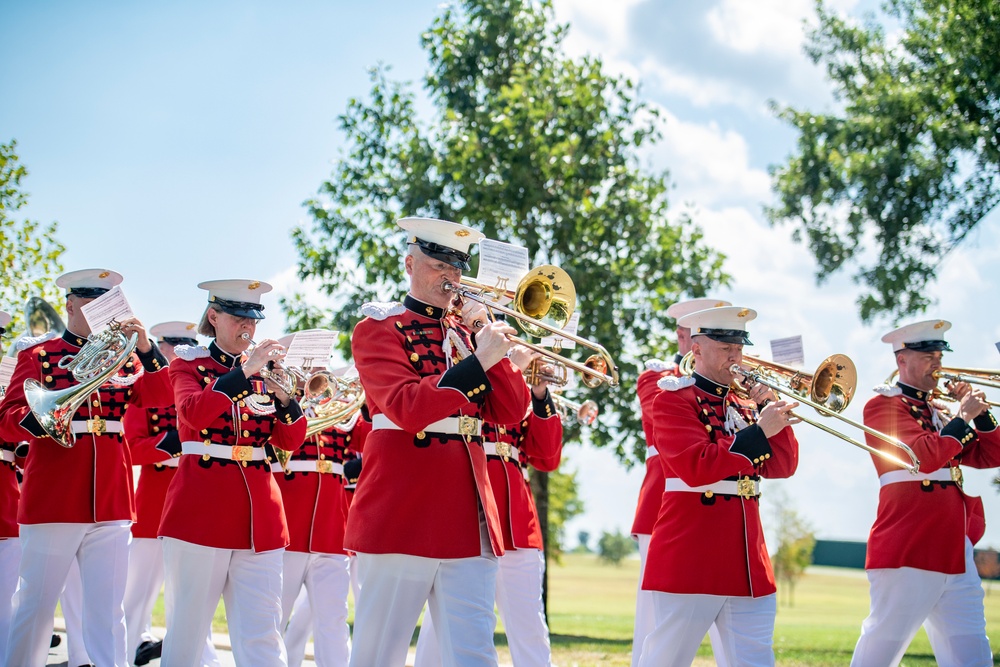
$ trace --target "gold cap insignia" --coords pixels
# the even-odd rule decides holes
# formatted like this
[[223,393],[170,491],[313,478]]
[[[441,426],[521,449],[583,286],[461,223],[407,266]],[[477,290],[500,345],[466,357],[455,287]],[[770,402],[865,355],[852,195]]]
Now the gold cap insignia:
[[465,237],[470,235],[469,231],[464,229],[460,229],[455,232],[455,235],[459,237]]
[[260,282],[258,281],[253,281],[248,285],[248,289],[251,290],[255,290],[259,288],[260,286]]
[[713,307],[717,307],[715,308],[722,307],[723,307],[727,304],[724,302],[720,302],[722,301],[715,303]]
[[100,273],[98,277],[102,279],[107,278],[110,274],[111,273],[107,271],[103,271],[105,272]]
[[939,321],[934,325],[934,329],[939,329],[945,326],[945,322],[943,321]]
[[745,317],[750,313],[749,309],[743,309],[736,315],[741,318]]
[[189,324],[184,328],[187,330],[191,330],[195,328],[196,326],[196,325],[192,323],[193,324]]

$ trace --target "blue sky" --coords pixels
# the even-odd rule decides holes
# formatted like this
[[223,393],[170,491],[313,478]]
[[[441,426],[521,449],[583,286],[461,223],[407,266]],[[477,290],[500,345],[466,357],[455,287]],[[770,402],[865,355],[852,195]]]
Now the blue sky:
[[[350,98],[368,92],[367,68],[381,62],[391,65],[396,79],[419,81],[427,63],[418,41],[438,10],[438,2],[377,0],[366,2],[298,2],[280,6],[262,2],[83,3],[67,2],[4,3],[0,9],[6,52],[0,64],[0,140],[17,139],[19,153],[30,174],[24,184],[32,199],[23,214],[40,221],[59,220],[66,269],[105,266],[125,274],[124,289],[138,315],[147,323],[200,317],[206,295],[194,286],[202,280],[239,277],[270,281],[281,294],[299,289],[289,228],[309,221],[302,205],[328,176],[342,140],[334,123]],[[650,167],[670,169],[675,182],[674,211],[690,210],[717,247],[728,254],[735,285],[717,295],[760,311],[751,334],[766,357],[769,339],[803,334],[809,370],[834,351],[846,353],[858,364],[862,381],[848,415],[858,419],[871,387],[888,375],[893,360],[887,346],[877,341],[888,325],[864,327],[855,316],[856,288],[846,276],[834,276],[821,289],[813,283],[814,262],[785,228],[770,229],[760,213],[770,196],[767,168],[791,152],[795,135],[767,111],[769,99],[819,110],[836,107],[822,74],[802,53],[803,23],[812,13],[812,0],[708,0],[696,3],[673,0],[556,0],[557,18],[571,24],[568,53],[600,55],[609,70],[641,80],[643,96],[664,111],[664,141],[642,157]],[[802,461],[796,477],[777,483],[823,537],[864,539],[874,517],[878,484],[866,453],[801,425]],[[1000,231],[994,215],[942,264],[933,292],[940,302],[927,315],[954,321],[951,364],[997,367],[1000,332],[995,306],[999,285]],[[625,471],[608,453],[574,445],[567,448],[568,467],[577,469],[588,511],[567,528],[570,546],[578,531],[629,530],[642,470]],[[989,524],[983,544],[1000,545],[1000,497],[987,485],[990,473],[971,473],[968,488],[984,496]],[[269,313],[258,338],[284,332],[276,299],[265,299]],[[874,8],[870,0],[835,0],[836,7],[855,16]]]

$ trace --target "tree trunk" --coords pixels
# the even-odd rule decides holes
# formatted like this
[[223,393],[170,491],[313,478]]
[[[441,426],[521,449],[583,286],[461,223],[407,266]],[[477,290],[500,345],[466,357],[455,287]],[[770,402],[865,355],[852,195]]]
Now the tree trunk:
[[548,579],[549,573],[549,528],[548,511],[549,505],[548,474],[532,469],[530,478],[532,490],[538,512],[541,532],[543,539],[544,572],[542,584],[542,594],[543,608],[546,620],[548,619],[547,606]]

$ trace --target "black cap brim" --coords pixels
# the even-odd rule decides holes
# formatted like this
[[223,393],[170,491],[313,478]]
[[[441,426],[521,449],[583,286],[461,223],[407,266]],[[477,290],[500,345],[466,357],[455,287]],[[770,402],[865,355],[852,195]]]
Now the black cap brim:
[[160,338],[160,341],[175,346],[182,345],[186,345],[194,347],[198,346],[197,340],[193,338],[179,337],[167,337],[165,336]]
[[697,332],[693,332],[691,336],[703,335],[715,341],[729,344],[752,345],[747,332],[742,330],[712,329],[698,329]]
[[466,271],[470,269],[469,261],[470,255],[442,245],[417,238],[413,238],[410,242],[416,244],[424,254],[432,258],[446,263],[461,270]]
[[261,304],[224,299],[217,297],[211,297],[210,302],[215,304],[224,312],[237,317],[244,317],[262,321],[265,317],[263,313],[264,308]]
[[921,352],[946,351],[951,352],[954,351],[945,340],[932,340],[928,341],[922,341],[911,343],[903,343],[903,349]]
[[95,287],[77,287],[69,289],[66,296],[73,295],[83,298],[97,298],[110,291],[109,288]]

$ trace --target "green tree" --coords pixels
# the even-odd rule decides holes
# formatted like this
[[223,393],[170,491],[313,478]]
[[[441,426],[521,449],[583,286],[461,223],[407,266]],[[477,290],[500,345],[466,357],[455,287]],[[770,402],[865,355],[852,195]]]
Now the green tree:
[[[301,278],[314,281],[333,304],[333,312],[308,306],[300,297],[284,303],[292,326],[330,326],[346,333],[354,328],[362,302],[401,297],[404,284],[400,257],[404,239],[394,220],[404,215],[426,215],[471,224],[494,238],[527,246],[532,266],[551,262],[567,270],[577,285],[582,335],[601,342],[618,361],[622,379],[619,390],[595,389],[603,418],[585,437],[600,446],[611,446],[627,463],[645,455],[634,391],[638,358],[665,352],[670,344],[659,332],[673,329],[664,307],[683,293],[696,296],[726,280],[720,255],[706,246],[701,231],[691,220],[668,218],[667,174],[641,172],[637,152],[661,138],[656,110],[639,100],[637,85],[628,79],[606,75],[598,58],[569,59],[560,50],[567,27],[554,25],[550,0],[466,0],[445,8],[421,38],[430,60],[423,88],[433,117],[425,122],[418,117],[418,101],[409,86],[390,80],[386,67],[373,68],[368,99],[353,98],[338,123],[346,138],[345,149],[317,196],[305,202],[313,221],[293,231]],[[567,439],[580,438],[579,426],[567,427]]]
[[57,222],[46,225],[27,219],[17,220],[12,216],[27,203],[28,194],[22,190],[22,181],[29,173],[20,162],[16,150],[16,140],[6,144],[0,143],[0,254],[3,258],[3,272],[0,276],[0,308],[9,312],[13,317],[9,330],[19,332],[24,330],[22,307],[29,296],[41,296],[57,308],[61,307],[60,294],[53,281],[62,271],[61,256],[66,248],[56,240]]
[[779,116],[799,131],[797,150],[784,165],[771,168],[779,203],[768,211],[771,221],[792,223],[796,239],[806,242],[818,262],[817,282],[847,265],[856,266],[855,280],[866,287],[858,303],[863,321],[885,316],[895,319],[924,311],[931,304],[925,289],[945,255],[959,244],[999,202],[998,173],[1000,166],[1000,59],[1000,4],[993,0],[885,0],[883,10],[900,28],[889,32],[871,16],[865,25],[856,25],[836,15],[823,0],[817,0],[818,26],[811,34],[806,53],[817,63],[822,63],[844,109],[824,115],[788,107],[776,109]]
[[816,540],[812,527],[794,508],[787,494],[779,490],[775,495],[774,515],[778,545],[777,550],[771,557],[775,577],[785,594],[785,603],[789,606],[794,606],[794,587],[804,574],[807,567],[811,564]]
[[630,536],[624,535],[617,529],[614,534],[603,531],[598,543],[598,556],[601,561],[617,566],[620,566],[622,562],[628,555],[634,551],[634,543]]

